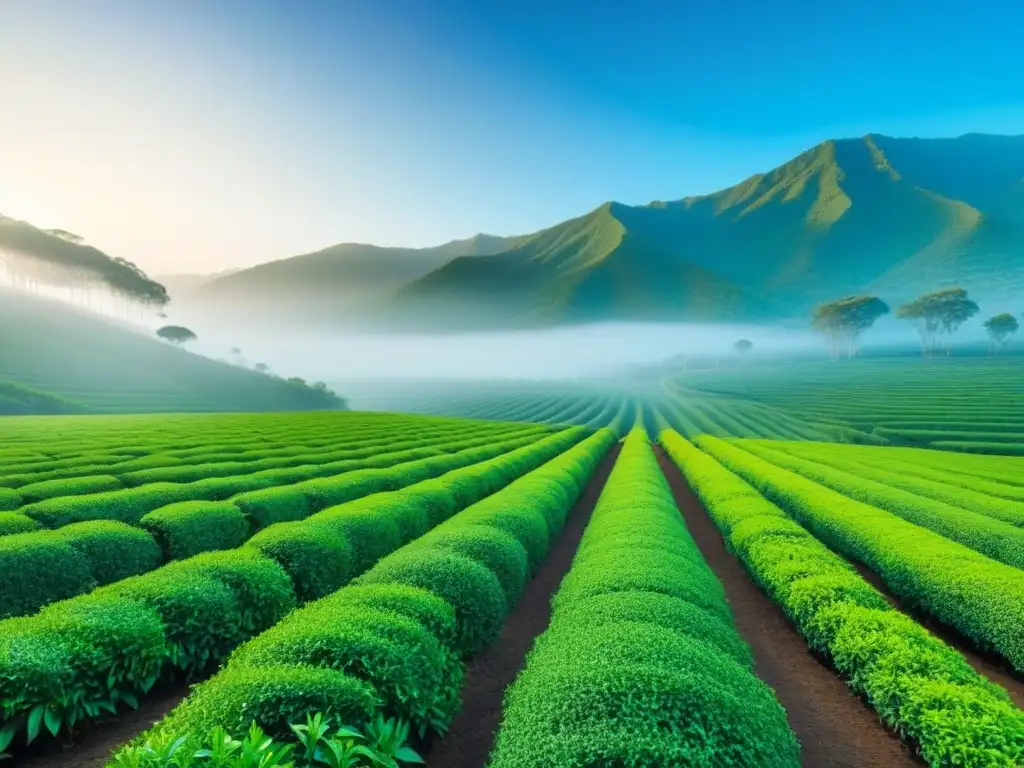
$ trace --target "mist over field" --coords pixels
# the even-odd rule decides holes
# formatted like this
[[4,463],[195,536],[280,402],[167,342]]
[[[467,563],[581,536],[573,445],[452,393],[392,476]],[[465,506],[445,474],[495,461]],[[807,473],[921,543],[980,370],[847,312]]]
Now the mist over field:
[[811,332],[737,325],[631,324],[615,323],[530,331],[430,335],[290,333],[257,335],[196,327],[200,340],[194,350],[216,357],[233,347],[240,348],[247,363],[265,362],[271,369],[293,371],[313,379],[368,378],[567,378],[611,375],[624,366],[654,363],[679,354],[733,356],[732,345],[739,338],[750,338],[758,352],[808,351],[821,343]]

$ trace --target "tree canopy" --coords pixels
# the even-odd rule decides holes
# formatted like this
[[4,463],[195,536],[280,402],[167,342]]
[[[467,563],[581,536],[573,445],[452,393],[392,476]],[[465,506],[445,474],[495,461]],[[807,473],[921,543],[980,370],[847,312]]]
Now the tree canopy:
[[197,337],[195,333],[186,327],[173,325],[169,325],[162,327],[156,331],[156,335],[162,339],[178,345],[191,341],[195,341]]
[[744,338],[736,341],[733,345],[734,350],[741,354],[747,354],[754,346],[753,342]]
[[922,351],[927,354],[938,347],[940,334],[947,334],[947,354],[949,354],[951,336],[965,322],[979,312],[979,306],[969,298],[966,290],[957,286],[926,294],[898,308],[896,314],[898,318],[907,320],[916,327],[921,337]]
[[1011,314],[1005,313],[994,316],[985,321],[984,326],[992,342],[993,353],[998,354],[1001,349],[1005,344],[1007,340],[1019,330],[1019,321]]
[[890,311],[889,306],[878,297],[866,295],[853,295],[820,305],[816,308],[812,317],[812,327],[824,334],[829,343],[830,354],[833,358],[838,357],[842,343],[846,341],[849,358],[856,354],[856,340],[880,318]]

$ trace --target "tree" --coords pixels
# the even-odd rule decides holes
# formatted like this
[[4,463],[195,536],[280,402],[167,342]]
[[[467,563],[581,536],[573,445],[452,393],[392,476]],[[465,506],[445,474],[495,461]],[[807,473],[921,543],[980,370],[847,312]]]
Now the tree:
[[155,332],[157,336],[176,345],[177,345],[197,340],[196,334],[188,328],[181,326],[169,325],[162,327]]
[[260,373],[265,374],[269,373],[270,369],[268,365],[264,363],[257,363],[252,367],[255,371]]
[[978,305],[969,298],[965,289],[954,287],[927,294],[898,308],[896,317],[910,321],[918,330],[922,344],[922,353],[927,356],[938,347],[940,334],[947,334],[946,354],[951,354],[951,336],[964,323],[979,311]]
[[812,317],[812,327],[824,334],[828,342],[830,355],[834,359],[838,358],[843,341],[847,346],[847,356],[852,358],[857,352],[856,340],[881,317],[889,312],[889,306],[877,297],[865,295],[853,295],[820,305],[816,308]]
[[1016,318],[1011,314],[1007,313],[1003,313],[992,317],[985,322],[984,325],[991,340],[991,350],[994,355],[998,355],[1007,340],[1019,330],[1019,324]]
[[749,339],[738,339],[733,345],[734,350],[741,355],[745,355],[751,351],[754,345]]

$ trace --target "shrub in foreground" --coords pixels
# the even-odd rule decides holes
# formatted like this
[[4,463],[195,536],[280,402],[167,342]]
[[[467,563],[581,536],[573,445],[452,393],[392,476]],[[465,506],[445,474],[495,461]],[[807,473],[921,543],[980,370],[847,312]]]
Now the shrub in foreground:
[[506,693],[502,722],[489,765],[493,768],[590,768],[594,766],[696,765],[760,768],[794,768],[800,764],[798,744],[772,691],[753,674],[750,652],[737,635],[722,589],[691,540],[644,432],[631,432],[587,527],[571,569],[554,598],[552,623],[528,655],[526,666]]

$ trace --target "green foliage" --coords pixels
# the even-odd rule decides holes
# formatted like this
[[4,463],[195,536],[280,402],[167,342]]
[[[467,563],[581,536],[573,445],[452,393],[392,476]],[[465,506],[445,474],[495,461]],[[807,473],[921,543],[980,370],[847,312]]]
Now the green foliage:
[[994,316],[985,321],[984,326],[991,340],[995,352],[998,353],[1009,338],[1015,334],[1019,329],[1019,321],[1011,314],[1005,313]]
[[120,489],[123,485],[118,478],[108,475],[95,475],[56,479],[23,485],[17,490],[25,504],[60,496],[82,495]]
[[253,667],[232,664],[211,681],[196,686],[189,698],[161,724],[160,730],[178,734],[205,734],[217,725],[236,732],[254,720],[272,736],[284,736],[290,732],[289,724],[303,721],[308,713],[320,712],[339,721],[356,723],[365,722],[372,717],[378,702],[372,687],[359,679],[339,671],[295,664],[280,664],[271,666]]
[[29,614],[49,603],[82,594],[96,586],[88,558],[69,543],[45,531],[16,534],[0,537],[0,618]]
[[876,296],[854,295],[819,305],[814,311],[812,318],[812,327],[821,332],[829,339],[831,356],[838,356],[840,344],[845,340],[849,346],[849,356],[853,357],[855,340],[872,326],[879,318],[889,313],[889,306]]
[[745,479],[833,549],[869,566],[880,575],[895,594],[964,634],[980,647],[997,651],[1017,669],[1024,669],[1024,639],[1014,628],[1024,622],[1024,572],[997,562],[883,510],[855,501],[716,439],[703,437],[696,442],[728,468]]
[[[888,511],[912,523],[922,526],[1006,564],[1024,568],[1024,531],[1016,525],[1024,525],[1024,504],[977,494],[963,487],[875,468],[836,456],[832,446],[822,445],[812,453],[786,443],[763,444],[751,441],[744,441],[738,444],[753,454],[851,498]],[[972,494],[982,499],[976,511],[970,511]],[[782,452],[773,446],[783,447]]]
[[39,715],[43,714],[47,731],[55,733],[69,729],[77,723],[105,712],[112,713],[123,703],[136,704],[138,694],[147,691],[156,679],[167,658],[167,649],[160,617],[142,604],[124,601],[112,595],[93,594],[53,604],[31,618],[9,619],[0,623],[0,711],[5,727],[12,727],[27,738],[38,735]]
[[48,534],[58,541],[64,541],[84,556],[89,564],[93,578],[97,585],[105,585],[155,569],[161,563],[161,551],[155,540],[144,531],[116,521],[89,521],[69,525]]
[[41,530],[41,525],[37,522],[28,516],[15,512],[0,512],[0,536],[6,536],[10,534],[24,533]]
[[233,667],[263,668],[280,664],[299,664],[338,670],[367,682],[373,687],[385,710],[408,721],[422,734],[431,729],[441,732],[457,711],[461,668],[440,641],[415,619],[369,607],[334,602],[329,599],[312,606],[294,619],[286,619],[275,631],[256,638],[241,648],[230,660]]
[[365,734],[348,726],[338,727],[332,718],[316,713],[307,716],[305,724],[290,723],[291,734],[279,739],[271,737],[254,721],[241,738],[233,738],[227,729],[218,725],[202,738],[173,737],[161,733],[125,746],[114,755],[110,768],[179,768],[183,766],[209,766],[217,768],[310,768],[322,766],[329,768],[398,768],[399,763],[423,763],[422,758],[406,743],[410,730],[405,722],[384,719],[379,715],[367,725]]
[[23,504],[23,498],[19,492],[11,488],[0,488],[0,512],[4,512],[17,509]]
[[1024,714],[1012,704],[1006,692],[975,672],[955,650],[894,609],[853,568],[736,475],[673,432],[663,432],[660,439],[674,461],[680,466],[728,544],[771,598],[782,606],[812,648],[827,655],[854,691],[865,696],[886,725],[915,743],[928,764],[949,766],[1016,765],[1024,755]]
[[150,532],[162,549],[164,558],[168,560],[183,559],[207,551],[230,549],[243,545],[249,534],[249,523],[238,507],[229,502],[185,501],[160,507],[144,515],[138,525]]
[[298,523],[278,523],[263,530],[251,539],[248,545],[279,564],[290,576],[299,602],[314,600],[335,591],[345,585],[356,573],[355,559],[352,547],[344,536],[323,527]]
[[[407,718],[421,736],[444,733],[459,707],[459,693],[464,670],[460,659],[497,636],[509,607],[505,586],[484,562],[515,581],[521,580],[524,558],[521,546],[500,527],[485,523],[477,510],[491,504],[498,508],[525,493],[570,505],[576,497],[565,490],[580,488],[614,437],[605,430],[581,441],[582,431],[554,435],[455,473],[486,473],[499,479],[475,486],[486,494],[492,484],[505,483],[504,489],[451,517],[432,534],[389,554],[354,582],[290,614],[288,618],[237,649],[224,670],[196,689],[192,696],[151,732],[193,737],[217,722],[235,722],[251,716],[236,679],[255,680],[281,669],[302,669],[368,684],[374,702],[386,715]],[[429,480],[402,491],[385,493],[332,508],[305,521],[279,526],[282,531],[309,529],[320,532],[351,518],[390,520],[392,511],[401,516],[414,509],[419,520],[427,508],[446,515],[463,501],[440,500],[437,481]],[[373,539],[375,527],[348,528],[344,535],[354,542],[362,535]],[[257,723],[271,731],[280,724],[280,714],[269,713]],[[399,527],[391,520],[390,543],[400,547]],[[296,682],[293,695],[300,698],[306,682]],[[546,496],[535,490],[550,486],[559,490]],[[526,473],[531,466],[538,468],[509,483],[516,473]],[[274,533],[272,526],[252,540]],[[549,514],[552,520],[564,519],[564,514]],[[308,713],[320,707],[309,700]],[[496,535],[484,532],[491,525]]]
[[24,506],[20,511],[50,528],[57,528],[70,523],[101,519],[118,520],[135,526],[148,511],[176,502],[187,500],[187,492],[182,485],[168,483],[156,483],[144,486],[78,496],[63,496],[49,499]]
[[696,765],[799,766],[799,747],[771,690],[752,674],[750,651],[738,637],[721,588],[690,537],[643,432],[635,429],[628,438],[585,532],[572,566],[553,600],[552,624],[533,646],[524,669],[506,693],[503,718],[489,765],[493,768],[613,765]]

